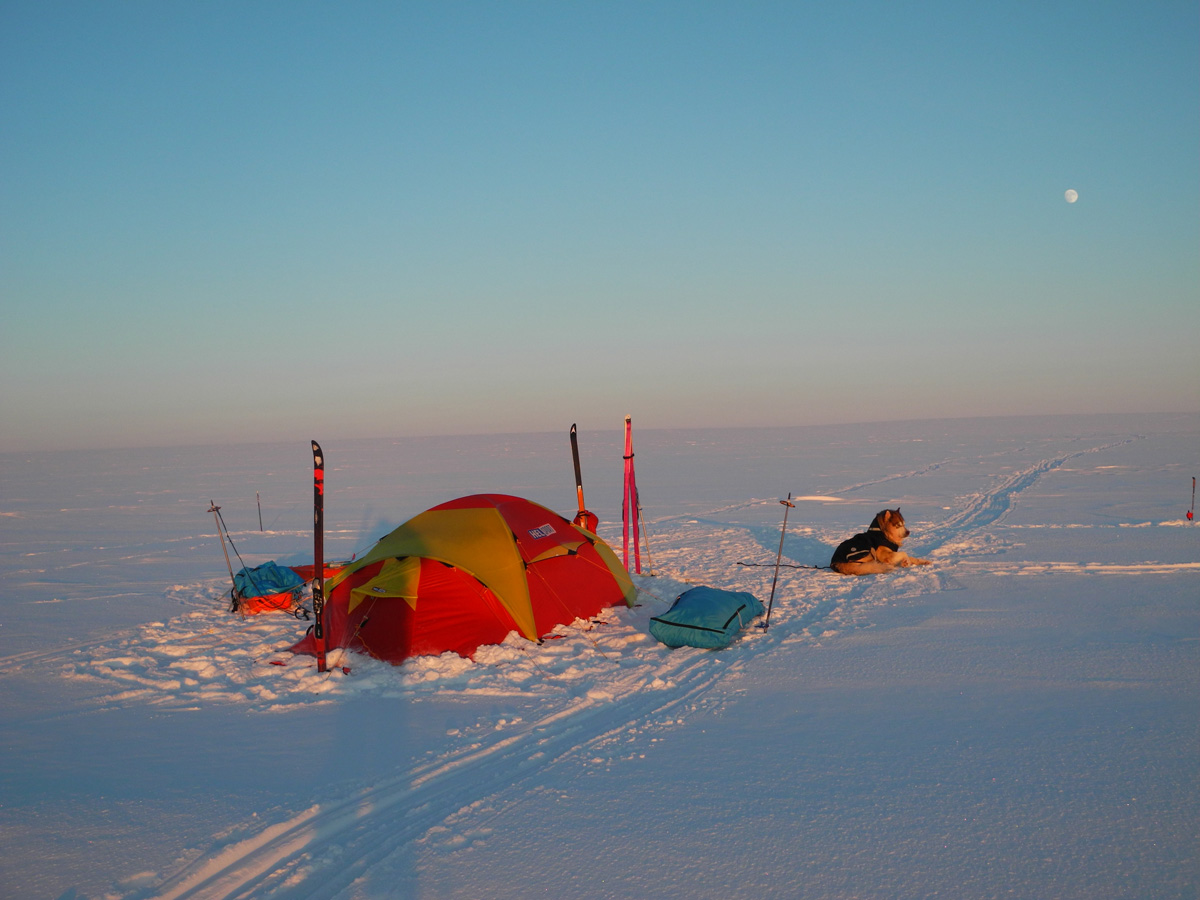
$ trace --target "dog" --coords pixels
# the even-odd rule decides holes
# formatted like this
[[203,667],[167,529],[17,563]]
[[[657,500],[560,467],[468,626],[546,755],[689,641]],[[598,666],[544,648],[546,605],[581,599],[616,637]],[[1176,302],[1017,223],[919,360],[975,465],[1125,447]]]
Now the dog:
[[843,542],[836,548],[829,566],[835,572],[846,575],[860,575],[886,573],[896,568],[931,564],[929,560],[915,558],[900,550],[900,544],[911,534],[899,509],[879,511],[867,532],[857,534]]

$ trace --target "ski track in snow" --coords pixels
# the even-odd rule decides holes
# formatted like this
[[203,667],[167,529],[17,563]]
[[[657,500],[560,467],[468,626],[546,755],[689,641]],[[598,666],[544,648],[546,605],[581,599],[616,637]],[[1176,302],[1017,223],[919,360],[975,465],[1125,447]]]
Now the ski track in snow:
[[1143,563],[1126,565],[1114,564],[1066,562],[1055,561],[1041,562],[1008,563],[965,561],[957,565],[965,569],[984,570],[991,574],[1014,574],[1027,575],[1034,574],[1103,575],[1107,576],[1118,575],[1143,576],[1200,572],[1200,563],[1195,562],[1181,563]]
[[[293,657],[285,648],[303,633],[303,623],[278,614],[245,619],[212,615],[213,601],[223,591],[220,580],[173,587],[171,594],[194,609],[169,621],[66,647],[0,658],[0,675],[36,664],[56,666],[63,677],[97,685],[96,705],[143,703],[182,710],[216,702],[239,703],[263,715],[358,696],[405,699],[505,696],[534,701],[535,714],[454,735],[459,745],[398,774],[318,803],[233,842],[218,838],[210,848],[194,850],[175,872],[140,875],[125,884],[124,897],[169,900],[247,897],[294,899],[352,897],[356,881],[382,860],[416,842],[455,849],[487,833],[482,818],[494,798],[518,796],[561,760],[605,765],[618,755],[629,734],[675,727],[715,684],[738,673],[749,660],[865,623],[864,609],[953,587],[953,581],[935,566],[901,570],[882,578],[845,579],[822,572],[781,569],[770,631],[752,627],[728,651],[668,650],[647,635],[647,622],[691,582],[740,588],[767,600],[774,568],[734,569],[728,560],[762,554],[749,528],[713,520],[728,511],[779,502],[773,498],[657,520],[653,540],[656,577],[635,576],[642,604],[634,609],[606,610],[592,622],[559,627],[540,645],[512,636],[502,645],[481,648],[473,662],[450,654],[412,659],[399,668],[369,658],[331,655],[331,673],[318,678],[308,657]],[[922,531],[919,551],[944,560],[979,549],[971,537],[1003,517],[1019,494],[1071,459],[1117,446],[1125,440],[1039,462],[968,498],[945,521]],[[1195,570],[1200,564],[1115,566],[1024,562],[1004,571],[1130,573]],[[696,556],[698,532],[711,553]],[[688,579],[663,574],[686,569]],[[957,564],[997,568],[996,562]]]
[[1058,468],[1070,460],[1089,454],[1101,452],[1133,442],[1136,438],[1111,443],[1042,461],[1031,467],[1017,472],[992,489],[969,499],[965,507],[942,523],[926,530],[918,541],[913,542],[914,553],[931,553],[969,531],[977,531],[1003,518],[1011,507],[1013,498],[1030,487],[1045,474]]
[[943,460],[942,462],[932,463],[917,470],[889,475],[882,478],[846,486],[832,493],[836,495],[851,493],[867,488],[899,480],[923,476],[939,470],[942,466],[947,464],[951,460]]
[[622,701],[617,725],[606,714],[617,698],[596,690],[551,711],[514,734],[497,738],[480,746],[473,744],[365,788],[346,800],[320,804],[197,863],[163,885],[155,896],[168,900],[205,897],[268,896],[280,898],[337,897],[375,864],[411,842],[431,837],[453,844],[471,840],[471,835],[448,834],[443,824],[464,808],[477,808],[497,793],[519,790],[566,756],[590,752],[626,729],[627,723],[661,715],[701,694],[723,674],[693,653],[689,661],[673,670],[659,692],[634,683]]

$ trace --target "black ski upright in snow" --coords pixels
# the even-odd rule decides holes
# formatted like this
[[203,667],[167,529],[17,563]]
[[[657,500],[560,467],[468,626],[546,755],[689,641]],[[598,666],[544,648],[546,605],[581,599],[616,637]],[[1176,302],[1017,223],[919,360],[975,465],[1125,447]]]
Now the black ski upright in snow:
[[323,518],[324,470],[323,450],[315,440],[311,442],[314,462],[314,571],[312,591],[313,613],[315,622],[313,633],[316,651],[318,672],[326,672],[326,653],[323,624],[324,588]]

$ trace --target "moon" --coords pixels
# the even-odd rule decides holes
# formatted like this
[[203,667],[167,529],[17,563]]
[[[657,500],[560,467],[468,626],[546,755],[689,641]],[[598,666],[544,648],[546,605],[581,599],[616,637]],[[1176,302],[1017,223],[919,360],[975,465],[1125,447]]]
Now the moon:
[[1072,204],[1076,202],[1078,198],[1078,192],[1072,188],[1065,191],[1064,197],[1067,203]]

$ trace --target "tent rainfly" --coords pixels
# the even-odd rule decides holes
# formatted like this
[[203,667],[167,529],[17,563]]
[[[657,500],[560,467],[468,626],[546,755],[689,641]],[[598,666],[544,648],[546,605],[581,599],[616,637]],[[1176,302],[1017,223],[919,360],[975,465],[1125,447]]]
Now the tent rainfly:
[[[635,603],[636,590],[614,552],[602,539],[544,507],[527,500],[503,494],[479,494],[448,501],[418,515],[380,540],[366,555],[337,572],[327,581],[323,621],[326,646],[348,648],[396,664],[411,656],[453,652],[470,657],[480,645],[501,643],[512,630],[534,641],[558,625],[593,616],[605,607]],[[299,654],[316,652],[311,632],[292,649]]]

